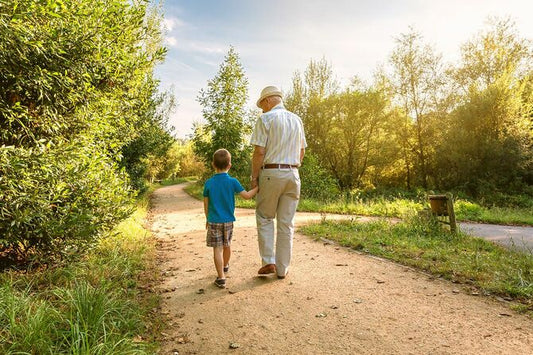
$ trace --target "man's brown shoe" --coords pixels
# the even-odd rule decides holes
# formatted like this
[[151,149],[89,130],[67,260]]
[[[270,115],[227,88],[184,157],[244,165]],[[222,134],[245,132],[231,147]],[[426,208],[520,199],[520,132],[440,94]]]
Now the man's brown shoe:
[[288,274],[288,270],[285,275],[279,275],[278,273],[277,278],[280,279],[285,279],[285,278]]
[[265,276],[273,274],[277,273],[276,272],[276,268],[275,264],[267,264],[259,269],[258,271],[258,275],[261,276]]

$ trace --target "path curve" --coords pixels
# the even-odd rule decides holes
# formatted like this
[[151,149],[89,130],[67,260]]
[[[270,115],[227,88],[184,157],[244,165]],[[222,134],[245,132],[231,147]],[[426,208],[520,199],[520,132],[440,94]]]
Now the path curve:
[[[162,313],[168,318],[160,354],[453,354],[531,354],[533,350],[533,321],[510,310],[506,303],[474,295],[467,287],[434,278],[410,268],[333,245],[318,242],[299,234],[295,234],[293,259],[289,276],[282,281],[275,278],[258,279],[255,274],[260,265],[256,238],[254,210],[237,209],[231,264],[227,289],[218,289],[212,284],[215,276],[211,250],[205,246],[205,225],[202,203],[188,196],[183,190],[184,184],[160,188],[152,194],[154,203],[150,216],[151,228],[158,240],[158,259],[163,277],[159,290],[162,294]],[[297,213],[297,224],[317,219],[316,215]]]
[[459,223],[459,228],[464,232],[470,235],[483,238],[510,248],[514,248],[527,253],[533,254],[533,227],[513,226],[473,223],[464,223]]

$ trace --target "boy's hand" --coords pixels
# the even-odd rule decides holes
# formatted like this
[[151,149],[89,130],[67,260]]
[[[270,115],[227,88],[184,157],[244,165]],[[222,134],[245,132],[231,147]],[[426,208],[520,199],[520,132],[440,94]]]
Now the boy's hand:
[[250,183],[251,187],[251,191],[252,190],[259,186],[259,179],[257,178],[252,178]]

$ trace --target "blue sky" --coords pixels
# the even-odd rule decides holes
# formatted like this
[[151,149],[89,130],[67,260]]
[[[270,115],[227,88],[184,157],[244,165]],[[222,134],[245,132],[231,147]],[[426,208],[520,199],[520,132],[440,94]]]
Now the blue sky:
[[345,85],[354,75],[368,81],[379,64],[385,64],[395,45],[395,38],[408,31],[410,25],[423,35],[425,42],[433,46],[437,52],[442,54],[445,61],[455,61],[459,56],[460,45],[485,28],[488,16],[509,17],[514,21],[521,36],[533,40],[533,1],[529,0],[370,0],[272,0],[268,1],[250,0],[166,0],[163,7],[166,31],[165,43],[168,49],[167,60],[155,70],[163,90],[173,90],[179,104],[170,120],[178,137],[188,137],[192,132],[193,122],[202,122],[201,107],[196,100],[199,90],[207,87],[207,81],[215,76],[230,46],[236,49],[249,81],[249,106],[252,107],[261,89],[268,85],[277,85],[284,91],[289,91],[295,70],[303,71],[311,59],[319,60],[323,57],[330,63],[338,80]]

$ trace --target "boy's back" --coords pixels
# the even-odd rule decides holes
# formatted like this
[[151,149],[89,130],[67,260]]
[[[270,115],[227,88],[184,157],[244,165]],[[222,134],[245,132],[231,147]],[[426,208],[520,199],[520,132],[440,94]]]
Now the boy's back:
[[222,172],[214,175],[205,182],[203,196],[209,198],[208,211],[208,217],[207,221],[211,223],[224,223],[236,221],[234,214],[235,206],[235,201],[234,194],[244,191],[244,189],[238,180],[232,177],[226,172]]

